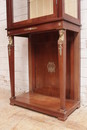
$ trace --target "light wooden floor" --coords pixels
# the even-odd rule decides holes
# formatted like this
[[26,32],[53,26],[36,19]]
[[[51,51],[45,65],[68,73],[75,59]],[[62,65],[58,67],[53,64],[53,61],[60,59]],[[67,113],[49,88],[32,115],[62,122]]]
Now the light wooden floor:
[[55,118],[48,116],[32,111],[15,106],[13,106],[9,105],[9,102],[10,92],[6,90],[0,89],[0,130],[87,130],[87,107],[82,107],[74,112],[67,120],[68,121],[62,122],[60,121]]

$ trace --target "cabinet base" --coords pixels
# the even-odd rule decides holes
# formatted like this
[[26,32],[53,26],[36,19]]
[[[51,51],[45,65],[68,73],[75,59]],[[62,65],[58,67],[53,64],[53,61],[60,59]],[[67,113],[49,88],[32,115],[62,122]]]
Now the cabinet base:
[[49,96],[47,96],[31,92],[27,93],[25,93],[21,95],[17,96],[14,98],[10,98],[10,103],[11,105],[15,105],[19,106],[32,110],[43,113],[44,114],[46,114],[51,116],[56,117],[60,120],[65,121],[70,114],[76,109],[80,107],[80,103],[79,101],[77,102],[73,100],[66,100],[66,110],[65,112],[61,112],[60,109],[60,99],[58,98],[53,97]]

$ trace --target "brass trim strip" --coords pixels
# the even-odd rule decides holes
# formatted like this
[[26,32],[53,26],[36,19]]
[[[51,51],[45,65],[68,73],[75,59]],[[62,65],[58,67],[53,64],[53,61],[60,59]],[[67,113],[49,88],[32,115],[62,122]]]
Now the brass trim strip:
[[36,30],[38,28],[36,27],[32,27],[30,28],[25,28],[24,31],[29,31]]

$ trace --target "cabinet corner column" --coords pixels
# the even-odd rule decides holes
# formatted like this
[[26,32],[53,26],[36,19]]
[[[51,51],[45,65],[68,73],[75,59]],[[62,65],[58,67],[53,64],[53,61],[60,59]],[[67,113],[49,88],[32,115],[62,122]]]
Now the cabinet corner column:
[[33,91],[32,86],[32,81],[33,83],[32,78],[32,50],[31,39],[31,35],[29,35],[28,42],[28,58],[29,70],[29,91],[32,92]]
[[58,62],[59,66],[58,64],[59,68],[59,79],[60,93],[60,110],[58,110],[62,113],[65,113],[66,112],[66,108],[65,104],[66,100],[66,30],[59,30],[59,34],[58,45]]
[[8,52],[9,66],[9,70],[10,78],[11,92],[11,99],[14,99],[15,97],[15,81],[14,77],[15,79],[14,66],[14,37],[12,36],[8,36],[9,43],[8,46]]

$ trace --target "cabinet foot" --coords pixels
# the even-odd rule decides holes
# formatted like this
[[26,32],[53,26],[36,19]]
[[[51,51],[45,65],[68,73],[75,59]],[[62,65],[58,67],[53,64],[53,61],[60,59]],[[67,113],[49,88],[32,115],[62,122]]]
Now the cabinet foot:
[[59,111],[58,109],[59,115],[58,116],[58,120],[64,121],[68,118],[67,113],[67,111],[65,110],[60,109]]
[[63,121],[67,120],[68,117],[65,115],[66,116],[61,117],[63,116],[58,116],[58,120]]
[[14,106],[15,105],[14,101],[15,97],[11,97],[10,100],[10,105]]

